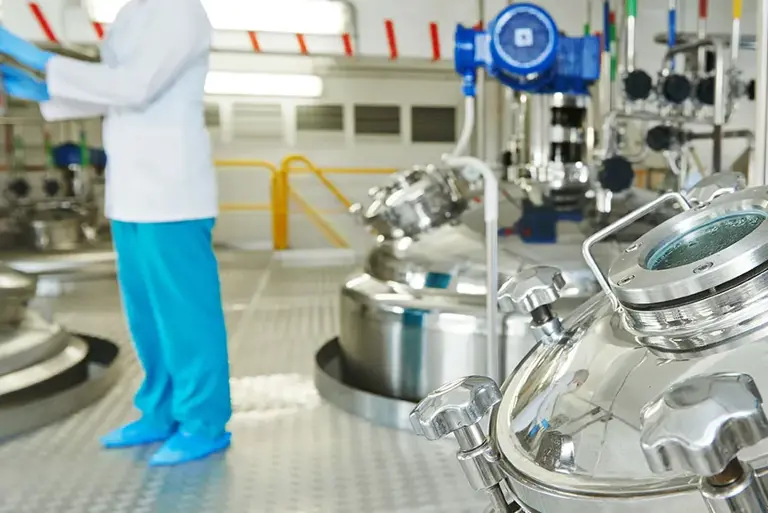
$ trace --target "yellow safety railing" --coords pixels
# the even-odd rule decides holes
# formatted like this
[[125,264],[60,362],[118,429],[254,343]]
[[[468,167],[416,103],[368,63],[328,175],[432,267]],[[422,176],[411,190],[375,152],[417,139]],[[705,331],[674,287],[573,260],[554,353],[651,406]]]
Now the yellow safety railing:
[[339,201],[343,205],[347,208],[352,207],[352,202],[329,180],[325,177],[324,173],[305,157],[301,155],[291,155],[285,158],[284,158],[279,168],[286,173],[295,172],[294,164],[303,164],[304,169],[309,171],[315,175],[321,182]]
[[[214,162],[217,168],[261,168],[271,172],[270,195],[270,204],[236,203],[228,203],[220,205],[221,211],[272,211],[273,245],[274,250],[283,250],[289,248],[289,200],[295,201],[303,212],[331,244],[339,248],[349,248],[346,239],[326,221],[321,214],[336,214],[346,212],[353,203],[324,175],[331,174],[353,175],[358,174],[390,174],[398,171],[393,168],[319,168],[303,155],[290,155],[284,159],[279,166],[260,160],[222,160]],[[338,210],[319,210],[314,208],[297,192],[290,187],[289,174],[301,174],[304,173],[313,173],[320,181],[336,198],[343,208]]]

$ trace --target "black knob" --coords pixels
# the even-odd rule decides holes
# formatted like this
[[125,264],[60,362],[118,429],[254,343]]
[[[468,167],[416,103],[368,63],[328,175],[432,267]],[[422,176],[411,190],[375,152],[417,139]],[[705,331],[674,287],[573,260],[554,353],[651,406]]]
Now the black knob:
[[628,189],[632,186],[635,176],[634,170],[631,163],[625,158],[621,156],[613,156],[603,161],[603,168],[598,176],[599,181],[602,187],[612,192],[617,193]]
[[645,72],[641,70],[634,70],[627,75],[624,81],[626,95],[630,101],[644,100],[649,97],[653,87],[653,82],[651,77]]
[[43,189],[46,195],[50,197],[57,195],[61,188],[59,181],[54,179],[49,178],[44,181],[43,185]]
[[656,152],[661,152],[669,150],[681,142],[682,136],[681,132],[677,129],[669,126],[659,125],[649,130],[646,135],[646,143],[649,148]]
[[19,178],[15,179],[9,184],[8,189],[15,194],[18,198],[24,198],[28,196],[30,192],[31,188],[29,184],[24,178]]
[[746,94],[748,98],[750,101],[754,101],[756,97],[756,81],[753,79],[748,82],[746,88]]
[[511,166],[512,166],[512,152],[510,151],[506,151],[502,153],[501,159],[501,163],[503,167],[507,168]]
[[716,67],[716,55],[714,51],[708,50],[705,54],[705,68],[704,72],[709,73],[713,72]]
[[699,102],[706,105],[713,105],[715,97],[715,77],[707,77],[700,80],[697,84],[695,94]]
[[690,97],[692,90],[692,85],[688,78],[682,75],[676,74],[672,74],[665,78],[662,84],[662,94],[670,103],[680,104]]

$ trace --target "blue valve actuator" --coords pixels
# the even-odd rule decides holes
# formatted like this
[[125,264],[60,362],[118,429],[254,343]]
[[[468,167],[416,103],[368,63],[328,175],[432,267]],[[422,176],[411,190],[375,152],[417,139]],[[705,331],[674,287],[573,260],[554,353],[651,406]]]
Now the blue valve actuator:
[[[67,142],[53,148],[53,163],[57,168],[66,169],[70,166],[82,164],[82,150],[79,144],[72,142]],[[100,148],[89,148],[89,160],[91,165],[97,169],[105,169],[107,157],[104,150]]]
[[580,95],[588,95],[588,86],[600,78],[601,58],[601,42],[598,36],[567,37],[560,34],[556,25],[549,13],[540,7],[529,3],[515,3],[502,10],[485,30],[457,26],[455,37],[455,69],[462,78],[464,95],[474,96],[474,86],[477,69],[484,68],[488,74],[512,89],[532,93],[546,94],[561,93]]

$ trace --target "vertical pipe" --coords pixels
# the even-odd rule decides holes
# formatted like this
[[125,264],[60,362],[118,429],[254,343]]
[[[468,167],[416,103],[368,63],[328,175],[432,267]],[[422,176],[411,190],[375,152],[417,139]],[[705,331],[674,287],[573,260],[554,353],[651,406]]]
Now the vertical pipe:
[[616,16],[614,12],[610,12],[609,17],[609,46],[611,57],[610,78],[611,82],[615,82],[617,77],[618,59],[617,29],[616,22]]
[[756,114],[754,168],[749,174],[750,180],[750,185],[757,186],[768,184],[768,169],[766,165],[768,161],[766,151],[768,131],[768,0],[758,0],[757,5],[757,27],[756,50],[756,98],[755,102]]
[[603,35],[604,51],[609,54],[611,50],[610,43],[610,29],[611,25],[610,16],[611,12],[609,0],[604,0],[603,5]]
[[742,0],[733,0],[732,5],[732,26],[731,49],[731,65],[735,67],[739,56],[742,9]]
[[712,172],[715,173],[722,171],[722,147],[723,141],[722,132],[722,128],[725,123],[726,108],[726,104],[728,100],[726,93],[726,49],[722,43],[716,41],[715,48],[716,59],[715,66],[715,87],[714,110],[713,116],[714,120],[713,133],[713,165]]
[[[612,36],[614,40],[613,47],[613,53],[617,77],[620,77],[627,73],[626,50],[626,16],[625,1],[621,0],[611,0],[612,12],[611,11]],[[624,110],[625,106],[622,81],[617,79],[612,85],[613,91],[614,109]]]
[[[707,34],[708,3],[708,0],[699,0],[698,8],[697,36],[700,41],[705,38]],[[706,69],[706,54],[707,50],[704,46],[698,49],[698,73],[703,74]]]
[[4,126],[5,144],[5,149],[6,165],[8,166],[8,170],[11,171],[14,169],[14,153],[15,155],[14,143],[15,139],[14,134],[14,126],[9,124]]
[[[475,153],[481,160],[488,161],[486,142],[486,124],[487,117],[486,113],[487,105],[486,76],[484,71],[478,71],[476,80],[477,80],[475,112],[475,130],[474,151],[470,151],[470,154]],[[485,28],[485,0],[476,0],[478,19]]]
[[591,35],[592,8],[592,0],[586,0],[586,18],[584,26],[584,36],[588,36]]
[[[678,4],[677,0],[669,0],[668,5],[668,46],[670,49],[676,46],[677,26],[677,18]],[[674,71],[676,58],[672,57],[670,64],[670,69]]]
[[626,71],[629,72],[634,71],[636,63],[636,28],[637,6],[637,0],[626,0],[625,8],[626,10],[626,35],[627,39],[626,44]]
[[46,158],[46,167],[48,171],[54,169],[53,149],[52,138],[50,132],[46,125],[43,131],[44,143],[44,147]]

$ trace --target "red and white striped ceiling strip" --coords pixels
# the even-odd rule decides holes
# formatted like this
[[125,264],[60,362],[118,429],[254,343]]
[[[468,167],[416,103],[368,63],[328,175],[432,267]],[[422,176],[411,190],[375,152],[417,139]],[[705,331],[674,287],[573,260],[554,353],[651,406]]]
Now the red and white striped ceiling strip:
[[[59,42],[48,20],[37,2],[28,2],[29,7],[40,28],[47,39],[52,43],[58,44]],[[400,57],[394,21],[387,18],[384,22],[384,32],[387,42],[390,60],[396,60]],[[441,61],[442,55],[438,23],[432,21],[428,26],[428,32],[431,44],[433,61]],[[345,32],[341,37],[344,53],[348,57],[354,57],[355,53],[351,35]],[[306,39],[305,34],[295,34],[298,52],[303,55],[311,55]],[[253,51],[260,54],[263,50],[259,41],[258,33],[254,31],[247,32]],[[98,39],[102,40],[105,35],[105,29],[103,24],[96,22],[91,22]],[[478,23],[474,28],[481,28],[483,23]]]

